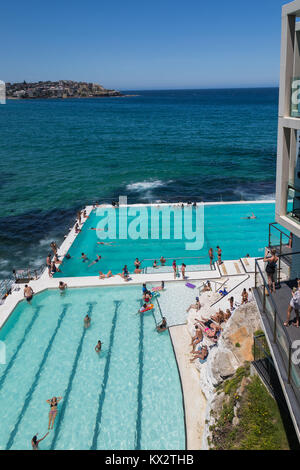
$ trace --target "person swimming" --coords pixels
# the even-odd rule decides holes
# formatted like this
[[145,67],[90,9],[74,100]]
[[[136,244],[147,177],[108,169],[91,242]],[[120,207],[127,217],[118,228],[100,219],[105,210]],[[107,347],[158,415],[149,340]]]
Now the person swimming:
[[51,427],[52,430],[57,414],[57,407],[58,403],[62,400],[62,397],[57,397],[59,398],[54,397],[51,399],[46,400],[46,402],[50,405],[49,418],[48,431]]
[[84,326],[85,328],[89,328],[91,323],[91,319],[88,314],[84,317]]
[[60,281],[59,284],[59,290],[62,292],[64,292],[67,288],[68,287],[67,284],[62,281]]
[[257,219],[257,218],[253,212],[252,211],[252,215],[247,217],[243,217],[240,219],[245,220]]
[[158,328],[156,328],[158,332],[162,332],[167,330],[167,321],[165,317],[163,317],[162,320],[161,324],[156,327]]
[[99,354],[101,351],[102,346],[102,342],[99,340],[95,348],[96,353]]
[[97,257],[93,262],[88,265],[88,267],[90,267],[95,264],[99,262],[101,260],[101,256],[99,255],[97,255]]
[[31,441],[32,449],[34,450],[38,450],[38,446],[40,442],[46,438],[49,433],[48,431],[41,439],[37,439],[38,433],[34,436],[33,437]]

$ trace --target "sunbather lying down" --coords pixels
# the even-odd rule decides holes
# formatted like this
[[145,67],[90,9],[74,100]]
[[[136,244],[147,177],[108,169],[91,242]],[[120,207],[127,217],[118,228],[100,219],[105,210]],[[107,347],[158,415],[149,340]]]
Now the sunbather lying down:
[[190,360],[191,363],[198,359],[199,359],[201,363],[205,362],[208,356],[208,349],[206,345],[202,345],[197,351],[193,352],[194,357]]
[[204,323],[200,321],[199,320],[198,324],[202,331],[204,335],[214,343],[217,343],[218,340],[221,332],[221,328],[220,326],[215,324],[212,320],[207,321],[209,322]]
[[115,276],[113,275],[111,270],[109,270],[106,276],[101,270],[99,273],[99,278],[102,279],[113,277]]
[[220,308],[219,312],[215,312],[217,313],[210,318],[215,322],[220,325],[221,323],[226,322],[228,321],[231,316],[231,313],[229,309],[226,310],[226,313],[224,313]]

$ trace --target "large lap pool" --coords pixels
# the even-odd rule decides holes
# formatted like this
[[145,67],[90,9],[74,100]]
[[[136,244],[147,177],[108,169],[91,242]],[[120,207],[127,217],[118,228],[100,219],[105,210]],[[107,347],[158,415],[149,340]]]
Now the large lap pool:
[[[146,449],[169,450],[185,448],[185,433],[183,403],[179,376],[169,333],[158,334],[155,330],[155,313],[137,314],[140,305],[141,287],[124,287],[120,288],[96,288],[70,289],[62,295],[57,290],[47,290],[35,296],[31,305],[20,303],[0,332],[0,338],[6,345],[6,365],[0,365],[0,449],[31,449],[31,437],[38,431],[41,438],[47,431],[49,406],[45,401],[53,396],[62,396],[54,428],[40,445],[40,449]],[[91,328],[83,329],[83,318],[88,312],[92,320]],[[100,356],[93,350],[99,338],[104,343]]]
[[[201,249],[186,251],[186,245],[187,239],[184,232],[182,239],[177,239],[173,236],[176,223],[171,216],[170,239],[164,239],[161,227],[157,239],[151,238],[150,213],[150,208],[143,208],[146,211],[142,225],[147,227],[148,239],[120,239],[114,236],[104,240],[99,239],[103,232],[90,229],[101,226],[101,222],[104,218],[97,210],[93,211],[75,240],[69,251],[72,259],[64,260],[61,266],[61,272],[55,275],[59,277],[78,276],[91,276],[98,275],[99,270],[106,274],[110,269],[114,274],[120,273],[126,263],[130,272],[134,271],[134,261],[136,257],[143,261],[142,268],[152,266],[153,259],[159,260],[161,256],[169,259],[167,265],[171,265],[173,258],[181,258],[177,264],[184,262],[188,265],[203,265],[207,268],[209,262],[208,251],[211,246],[216,251],[216,246],[220,245],[223,251],[223,260],[237,259],[248,254],[252,257],[263,256],[268,239],[268,224],[275,221],[275,203],[254,203],[236,204],[228,204],[204,205],[204,222],[200,221],[204,228],[203,245]],[[119,209],[114,209],[116,214],[117,236],[119,232]],[[190,208],[186,216],[192,220],[195,212],[195,208]],[[89,261],[83,262],[81,258],[81,252],[87,254]],[[173,210],[176,215],[183,213],[182,209],[178,207]],[[100,261],[92,265],[90,264],[97,258],[97,254],[102,257]],[[100,241],[113,242],[111,245],[96,244]],[[254,213],[257,218],[252,220],[246,219]],[[163,213],[169,209],[162,206],[159,210]],[[128,225],[135,218],[128,216]]]

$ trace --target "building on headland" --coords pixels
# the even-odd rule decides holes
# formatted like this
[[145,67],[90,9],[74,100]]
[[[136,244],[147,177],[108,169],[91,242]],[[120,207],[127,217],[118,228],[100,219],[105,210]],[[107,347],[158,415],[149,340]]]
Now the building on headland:
[[122,96],[120,92],[115,90],[106,89],[101,85],[93,83],[82,82],[78,82],[67,80],[61,80],[56,82],[49,81],[43,82],[41,81],[33,83],[28,83],[25,81],[21,83],[7,83],[6,88],[7,98],[20,98],[25,99],[52,98],[56,99],[69,98],[98,97],[107,97]]
[[275,249],[278,257],[277,268],[274,276],[276,284],[275,292],[272,292],[270,278],[266,272],[266,262],[262,260],[256,260],[255,275],[255,296],[271,354],[270,359],[277,373],[290,413],[298,437],[300,441],[300,328],[297,328],[297,301],[294,305],[293,311],[288,313],[288,309],[292,300],[293,290],[298,288],[297,280],[300,276],[300,0],[296,0],[282,7],[282,28],[280,78],[277,157],[276,194],[276,223],[269,225],[269,255],[271,249]]

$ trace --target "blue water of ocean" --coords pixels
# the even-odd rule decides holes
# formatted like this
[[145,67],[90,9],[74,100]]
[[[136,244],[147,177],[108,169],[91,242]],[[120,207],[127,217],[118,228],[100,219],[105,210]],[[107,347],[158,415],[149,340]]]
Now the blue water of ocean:
[[0,108],[0,197],[1,203],[0,226],[0,278],[6,277],[11,270],[40,264],[44,259],[53,238],[60,244],[78,209],[94,201],[108,201],[127,194],[129,202],[200,200],[204,201],[270,199],[274,197],[275,183],[277,111],[278,89],[259,89],[151,91],[129,92],[138,96],[99,99],[10,101]]

